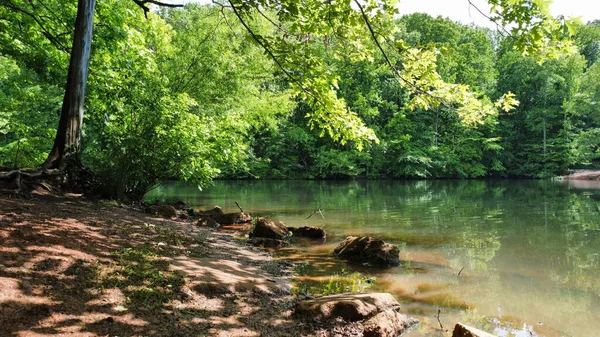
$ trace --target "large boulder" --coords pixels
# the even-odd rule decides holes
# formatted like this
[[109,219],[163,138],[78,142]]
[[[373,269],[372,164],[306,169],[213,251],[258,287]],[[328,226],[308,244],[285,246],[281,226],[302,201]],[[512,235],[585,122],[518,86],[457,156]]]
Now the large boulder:
[[309,226],[304,226],[302,227],[288,227],[288,230],[292,233],[294,237],[299,237],[313,239],[322,239],[326,237],[326,235],[325,230],[319,227]]
[[349,236],[334,249],[334,253],[338,258],[347,260],[353,262],[385,267],[398,266],[400,263],[398,246],[392,244],[386,243],[382,240],[369,237],[359,237]]
[[409,327],[419,322],[400,313],[400,304],[388,293],[374,293],[372,294],[341,294],[325,296],[297,303],[294,313],[298,318],[324,319],[335,320],[340,318],[347,322],[359,322],[363,327],[363,332],[364,336],[376,337],[386,337],[397,336],[401,334]]
[[276,220],[272,220],[261,217],[257,221],[255,225],[250,234],[251,237],[269,238],[274,239],[281,240],[287,238],[289,233],[288,229],[282,221]]
[[175,208],[173,206],[169,205],[152,205],[145,208],[143,212],[153,215],[158,215],[169,219],[178,217],[177,216],[177,212]]
[[454,330],[453,331],[452,337],[497,337],[493,335],[478,329],[471,327],[459,322],[455,326]]

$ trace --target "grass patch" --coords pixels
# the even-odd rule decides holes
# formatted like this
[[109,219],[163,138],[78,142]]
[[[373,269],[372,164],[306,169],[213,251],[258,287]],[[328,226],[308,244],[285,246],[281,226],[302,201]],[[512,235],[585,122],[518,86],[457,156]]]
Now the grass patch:
[[169,263],[160,257],[157,250],[148,244],[137,247],[124,248],[113,252],[114,263],[106,268],[100,279],[100,285],[104,288],[120,288],[127,297],[129,306],[136,308],[146,308],[151,309],[171,300],[180,292],[185,282],[183,273],[169,270]]
[[351,292],[352,293],[360,293],[364,292],[373,286],[375,282],[375,277],[367,277],[357,272],[349,272],[343,269],[338,273],[336,273],[325,280],[302,280],[297,282],[295,287],[292,290],[293,293],[300,294],[323,295],[327,295]]

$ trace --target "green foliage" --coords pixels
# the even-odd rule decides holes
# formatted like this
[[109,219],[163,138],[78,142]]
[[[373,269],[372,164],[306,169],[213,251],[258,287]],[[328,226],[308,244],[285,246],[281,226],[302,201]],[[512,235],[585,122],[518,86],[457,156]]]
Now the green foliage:
[[514,47],[525,56],[533,56],[539,62],[577,52],[570,37],[575,35],[577,28],[581,23],[576,19],[555,18],[551,16],[549,8],[551,1],[545,0],[489,0],[488,2],[491,6],[491,20],[509,28],[505,32],[509,33],[514,40]]
[[[457,24],[448,19],[415,14],[395,19],[396,0],[334,2],[325,6],[319,1],[280,1],[275,8],[270,2],[235,0],[225,6],[189,4],[184,9],[160,9],[143,20],[143,13],[132,1],[99,1],[95,15],[95,32],[84,118],[83,161],[99,175],[105,196],[138,199],[162,179],[175,178],[206,186],[216,177],[255,178],[475,178],[493,175],[539,177],[558,175],[573,166],[593,166],[598,158],[597,81],[597,47],[600,35],[597,22],[578,28],[574,21],[550,18],[546,1],[528,0],[491,0],[493,20],[509,27],[510,38],[502,38],[485,29]],[[76,11],[76,2],[14,0],[0,5],[0,166],[38,166],[51,147],[62,96],[72,26]],[[574,55],[571,41],[566,38],[572,35],[583,56]]]
[[[225,19],[215,7],[191,6],[187,11],[170,11],[162,13],[163,18],[153,14],[146,20],[139,20],[141,13],[122,5],[105,3],[96,19],[109,22],[97,35],[106,39],[92,56],[92,69],[103,69],[90,75],[86,126],[85,161],[99,174],[103,187],[103,194],[109,197],[139,199],[160,181],[172,177],[206,186],[223,169],[232,171],[244,167],[244,159],[249,158],[247,133],[252,129],[273,128],[278,124],[277,117],[290,110],[289,95],[277,86],[271,69],[256,47],[249,48],[231,27],[223,26],[220,21]],[[177,31],[197,31],[197,34],[177,34]]]
[[[202,125],[210,125],[210,121],[190,113],[195,103],[188,95],[171,92],[166,85],[169,81],[165,73],[161,72],[157,61],[174,53],[170,40],[173,30],[163,21],[152,14],[148,20],[143,20],[134,25],[130,25],[140,16],[132,13],[120,18],[123,25],[119,35],[107,42],[108,49],[96,51],[92,58],[92,69],[102,68],[102,72],[93,72],[89,80],[88,108],[86,133],[91,136],[85,144],[84,159],[99,176],[103,186],[103,194],[110,197],[139,199],[162,179],[175,176],[205,185],[218,171],[207,158],[217,161],[219,157],[209,143],[210,129]],[[107,4],[106,11],[114,10],[118,13],[128,12],[114,4]],[[109,29],[115,30],[117,24],[113,22]],[[105,16],[99,15],[101,23]]]
[[43,162],[52,145],[51,141],[55,131],[54,126],[57,122],[57,113],[60,109],[61,89],[56,86],[44,83],[36,73],[24,66],[19,66],[14,58],[7,56],[3,56],[0,52],[0,166],[19,167],[36,167]]
[[592,65],[600,58],[600,21],[593,21],[584,26],[580,27],[577,32],[574,38],[574,41],[581,52],[582,55],[586,58],[588,67]]
[[579,55],[567,56],[550,60],[542,64],[537,63],[534,59],[523,56],[513,51],[507,51],[498,59],[498,68],[501,74],[499,81],[499,90],[511,88],[518,93],[517,99],[523,103],[513,112],[500,117],[500,135],[502,139],[501,145],[505,149],[502,160],[508,174],[517,176],[548,177],[564,173],[575,161],[571,147],[576,132],[573,116],[567,108],[576,97],[575,90],[578,79],[582,75],[585,64],[584,58]]
[[574,163],[578,163],[579,165],[586,166],[596,163],[599,157],[600,131],[600,111],[597,103],[600,98],[600,65],[595,63],[588,68],[584,74],[576,79],[573,98],[567,102],[566,109],[571,118],[574,137],[572,148],[573,146]]

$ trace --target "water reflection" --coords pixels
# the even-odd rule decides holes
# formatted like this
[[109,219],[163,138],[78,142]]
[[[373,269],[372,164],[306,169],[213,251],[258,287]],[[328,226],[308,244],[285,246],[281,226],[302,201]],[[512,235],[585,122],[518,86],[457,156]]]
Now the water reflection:
[[[192,186],[167,184],[149,194],[148,198],[169,201],[180,199],[197,208],[208,208],[218,204],[228,211],[236,211],[235,200],[255,215],[277,217],[291,226],[317,225],[325,227],[329,235],[324,246],[297,247],[293,253],[307,259],[331,262],[326,254],[347,235],[373,235],[401,245],[404,267],[385,271],[358,270],[365,274],[377,277],[377,285],[393,292],[403,300],[407,310],[421,317],[423,323],[408,336],[427,335],[439,327],[433,316],[439,307],[443,307],[442,322],[449,326],[459,319],[500,335],[579,336],[595,336],[600,328],[600,190],[592,189],[594,185],[569,182],[533,181],[365,181],[339,182],[298,181],[221,181],[203,192]],[[314,216],[305,220],[320,204],[325,218]],[[330,265],[331,274],[340,270]]]

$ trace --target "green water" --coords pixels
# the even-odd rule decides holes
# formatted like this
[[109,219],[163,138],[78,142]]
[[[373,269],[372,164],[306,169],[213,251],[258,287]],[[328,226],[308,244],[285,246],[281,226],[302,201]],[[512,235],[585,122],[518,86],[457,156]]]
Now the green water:
[[[168,183],[150,193],[146,198],[167,201],[182,200],[196,208],[204,209],[219,205],[226,211],[236,211],[235,200],[252,215],[278,218],[290,226],[323,226],[328,234],[326,242],[312,245],[299,245],[278,253],[283,257],[297,261],[309,261],[314,268],[312,275],[327,278],[343,269],[376,278],[374,288],[391,292],[401,301],[405,312],[420,319],[422,323],[406,335],[413,336],[439,334],[439,324],[434,315],[441,308],[440,322],[448,329],[457,321],[466,322],[501,336],[600,336],[600,185],[586,182],[579,185],[548,181],[375,181],[331,182],[303,181],[219,181],[213,186],[203,191],[191,186]],[[371,235],[401,246],[402,267],[382,270],[359,266],[348,266],[332,258],[329,252],[347,235]],[[320,205],[324,218],[317,213],[305,220]]]

